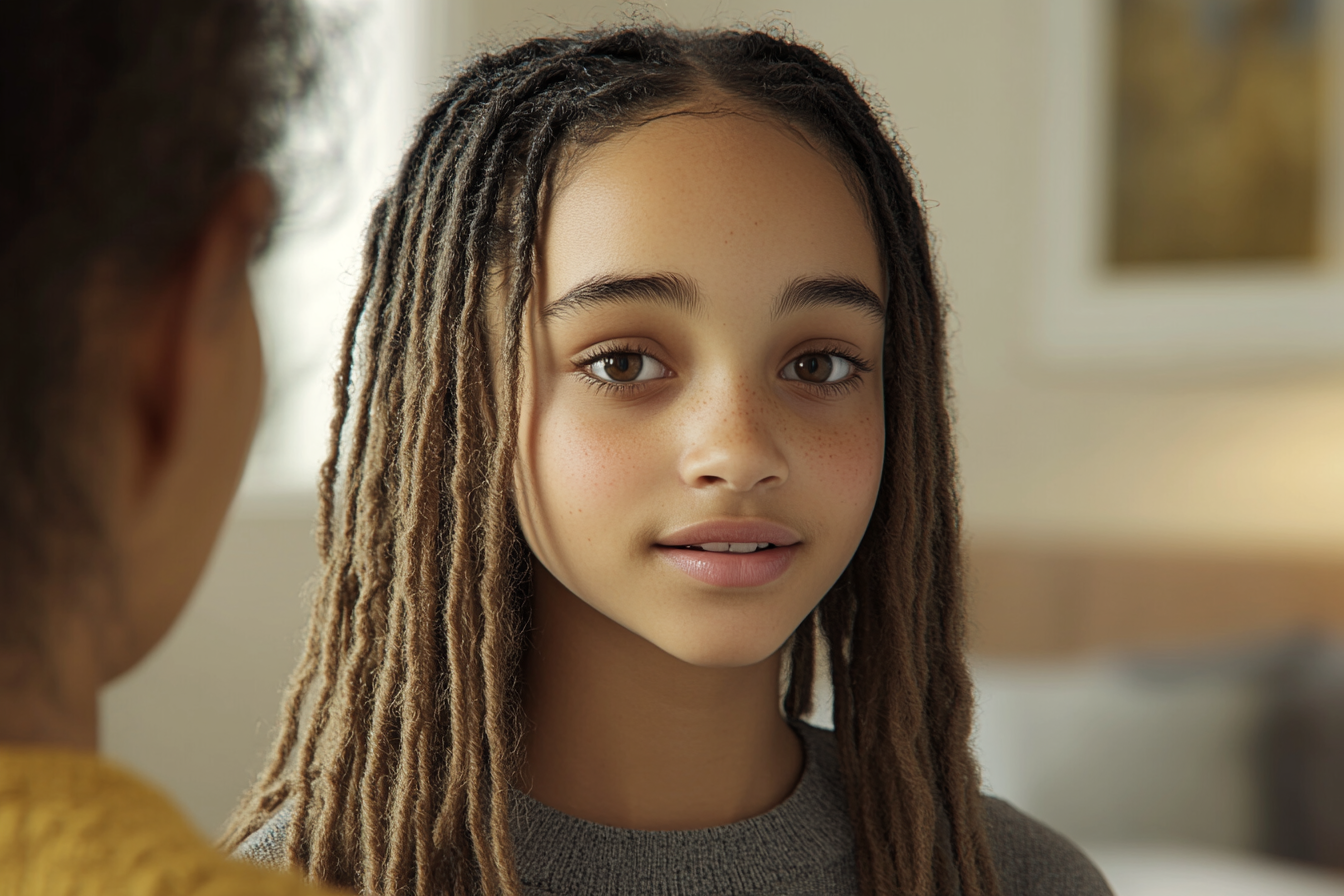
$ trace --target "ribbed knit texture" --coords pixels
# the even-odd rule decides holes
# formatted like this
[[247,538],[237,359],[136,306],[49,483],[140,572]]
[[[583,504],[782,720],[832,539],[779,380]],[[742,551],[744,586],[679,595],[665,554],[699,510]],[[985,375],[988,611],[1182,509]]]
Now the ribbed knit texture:
[[[510,815],[520,875],[530,896],[857,896],[857,876],[853,842],[833,734],[800,724],[798,728],[805,750],[805,768],[796,789],[785,801],[768,813],[718,828],[661,832],[617,829],[568,816],[516,791]],[[1109,896],[1110,891],[1100,873],[1072,843],[998,799],[985,800],[986,822],[1003,896]],[[286,806],[271,821],[241,844],[235,855],[266,865],[283,865],[285,833],[290,819]]]
[[308,887],[297,875],[263,869],[227,858],[211,848],[165,796],[127,772],[93,754],[69,750],[9,747],[0,747],[0,896],[293,896],[319,896],[335,892]]
[[639,831],[614,828],[567,816],[522,794],[515,795],[512,817],[521,878],[534,892],[567,896],[744,896],[766,894],[856,893],[857,887],[853,841],[844,803],[831,797],[842,790],[834,750],[823,749],[827,734],[804,726],[805,769],[793,793],[776,808],[760,816],[716,828],[687,831]]

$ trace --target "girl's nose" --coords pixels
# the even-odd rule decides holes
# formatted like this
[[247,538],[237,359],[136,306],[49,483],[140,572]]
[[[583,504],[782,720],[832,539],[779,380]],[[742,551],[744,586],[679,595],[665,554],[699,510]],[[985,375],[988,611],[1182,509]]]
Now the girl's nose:
[[767,403],[753,388],[737,387],[708,397],[689,412],[685,427],[685,445],[680,457],[679,472],[683,482],[693,488],[723,488],[733,492],[748,492],[754,489],[778,487],[786,481],[789,473],[787,459],[777,433],[778,426]]

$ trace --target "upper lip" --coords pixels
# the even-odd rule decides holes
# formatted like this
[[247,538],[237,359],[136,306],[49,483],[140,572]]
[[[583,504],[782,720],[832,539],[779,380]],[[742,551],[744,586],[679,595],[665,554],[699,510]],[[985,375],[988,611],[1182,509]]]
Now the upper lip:
[[716,520],[691,525],[659,537],[658,545],[671,547],[695,545],[710,543],[768,543],[778,546],[788,546],[800,542],[801,538],[794,530],[773,522],[757,520]]

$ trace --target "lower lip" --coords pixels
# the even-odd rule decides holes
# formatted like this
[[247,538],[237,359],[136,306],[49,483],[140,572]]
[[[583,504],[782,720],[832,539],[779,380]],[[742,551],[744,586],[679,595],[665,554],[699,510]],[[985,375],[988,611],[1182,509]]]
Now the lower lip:
[[720,587],[741,588],[765,585],[779,578],[787,570],[798,550],[798,544],[748,553],[715,552],[675,548],[659,547],[658,552],[671,564],[692,578],[707,584]]

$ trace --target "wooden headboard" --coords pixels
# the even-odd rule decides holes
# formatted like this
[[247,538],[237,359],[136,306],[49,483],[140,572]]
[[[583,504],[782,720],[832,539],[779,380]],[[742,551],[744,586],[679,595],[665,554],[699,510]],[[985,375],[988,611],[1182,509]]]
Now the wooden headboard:
[[966,550],[972,650],[976,655],[1007,658],[1056,657],[1096,651],[1192,646],[1310,627],[1344,637],[1344,556],[1296,556],[1286,553],[1089,546],[1022,542],[981,537],[969,539]]

